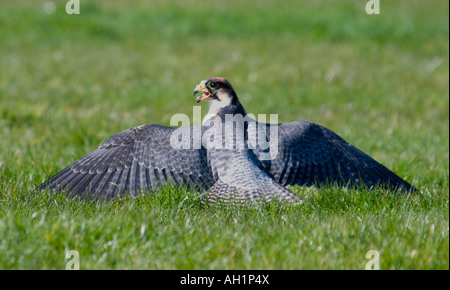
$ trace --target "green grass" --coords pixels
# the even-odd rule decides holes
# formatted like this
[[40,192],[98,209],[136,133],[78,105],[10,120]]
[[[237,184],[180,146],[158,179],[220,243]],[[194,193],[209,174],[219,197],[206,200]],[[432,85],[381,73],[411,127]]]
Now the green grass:
[[[447,1],[381,1],[381,15],[367,15],[364,10],[366,1],[259,1],[251,4],[240,1],[203,2],[197,1],[135,1],[131,4],[125,1],[81,1],[81,15],[65,15],[65,1],[57,1],[54,13],[45,12],[44,1],[9,1],[2,1],[0,12],[0,214],[0,269],[65,269],[65,250],[79,250],[81,269],[364,269],[368,260],[365,256],[370,249],[380,252],[380,269],[449,269],[449,18]],[[34,187],[69,164],[93,150],[106,138],[125,129],[147,123],[169,124],[171,116],[180,112],[192,116],[193,90],[198,81],[212,76],[223,76],[230,80],[247,110],[255,114],[277,113],[281,122],[307,119],[330,128],[419,188],[421,194],[405,195],[379,191],[370,192],[341,189],[293,188],[305,200],[302,206],[271,204],[256,207],[202,204],[196,193],[180,189],[169,189],[149,195],[103,203],[68,200],[62,195],[51,196],[46,193],[29,194]]]
[[288,269],[309,268],[332,269],[336,268],[353,269],[363,269],[368,261],[364,256],[368,250],[380,251],[381,267],[385,269],[418,268],[445,268],[448,255],[448,221],[441,219],[448,209],[445,205],[445,198],[430,195],[412,196],[349,191],[325,190],[321,191],[307,190],[299,191],[306,201],[304,205],[269,204],[260,206],[238,206],[201,204],[197,195],[180,190],[163,191],[149,196],[143,196],[106,203],[86,203],[47,195],[31,196],[24,194],[7,197],[8,210],[3,213],[1,236],[7,238],[2,245],[3,256],[2,263],[3,268],[55,268],[63,269],[68,261],[64,259],[65,250],[76,249],[80,254],[80,266],[84,269],[143,269],[221,269],[225,268],[252,269]]

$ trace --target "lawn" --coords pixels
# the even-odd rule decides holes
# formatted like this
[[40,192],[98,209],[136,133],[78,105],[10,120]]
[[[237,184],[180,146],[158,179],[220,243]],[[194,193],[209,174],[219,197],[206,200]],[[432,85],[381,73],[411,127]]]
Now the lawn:
[[[449,269],[449,2],[440,0],[426,1],[415,0],[381,1],[380,15],[366,15],[364,1],[236,1],[150,1],[81,1],[79,15],[66,15],[64,1],[25,1],[5,0],[0,5],[0,215],[0,269],[64,269],[70,260],[65,258],[66,250],[78,251],[81,269],[364,269],[371,260],[365,256],[371,250],[378,252],[380,269]],[[169,125],[172,115],[183,113],[191,117],[196,102],[191,92],[199,81],[212,76],[226,77],[233,85],[246,109],[253,114],[278,114],[280,123],[304,118],[328,127],[420,189],[420,193],[406,195],[393,192],[327,188],[292,188],[304,201],[303,205],[271,204],[256,206],[211,205],[202,203],[197,193],[180,188],[170,188],[148,195],[105,202],[90,202],[66,199],[64,195],[29,192],[43,181],[96,148],[103,140],[123,130],[146,123]],[[206,103],[201,110],[206,114]]]

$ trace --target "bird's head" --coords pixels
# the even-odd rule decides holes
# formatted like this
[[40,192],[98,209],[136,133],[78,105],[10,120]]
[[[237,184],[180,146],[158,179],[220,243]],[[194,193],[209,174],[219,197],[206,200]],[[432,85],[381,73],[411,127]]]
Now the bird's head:
[[228,114],[242,114],[243,116],[248,115],[246,111],[240,103],[234,90],[230,83],[226,79],[217,77],[201,81],[196,87],[194,91],[194,96],[198,93],[202,92],[202,95],[196,98],[197,103],[202,101],[206,101],[209,105],[209,110],[208,114],[204,117],[204,122],[216,116],[220,116]]
[[218,107],[224,107],[234,103],[238,100],[235,92],[233,88],[229,82],[225,79],[216,77],[217,78],[210,78],[206,80],[202,80],[196,87],[194,91],[194,96],[201,91],[202,95],[196,98],[197,103],[202,101],[206,101],[210,105],[214,104]]

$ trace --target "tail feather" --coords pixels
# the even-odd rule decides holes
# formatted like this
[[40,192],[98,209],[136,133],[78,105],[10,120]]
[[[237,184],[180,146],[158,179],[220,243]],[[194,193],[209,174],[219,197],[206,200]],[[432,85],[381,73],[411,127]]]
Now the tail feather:
[[260,187],[251,189],[228,184],[219,178],[216,182],[205,194],[203,201],[207,201],[214,203],[218,201],[223,202],[233,202],[256,203],[272,202],[273,200],[297,203],[302,203],[301,199],[296,195],[282,186],[274,182]]

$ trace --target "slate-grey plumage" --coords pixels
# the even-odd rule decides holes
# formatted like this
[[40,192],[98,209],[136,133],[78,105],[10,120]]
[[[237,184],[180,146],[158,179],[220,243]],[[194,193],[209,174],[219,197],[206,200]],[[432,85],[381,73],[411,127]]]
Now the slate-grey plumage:
[[[232,132],[225,130],[228,124],[226,116],[247,115],[230,83],[224,78],[211,78],[201,82],[194,90],[194,94],[201,92],[196,102],[205,101],[209,103],[210,108],[204,122],[201,126],[186,128],[169,127],[153,124],[149,124],[130,129],[117,134],[104,141],[97,149],[69,166],[39,186],[39,190],[65,191],[69,197],[74,196],[108,199],[124,194],[136,195],[171,184],[187,186],[205,192],[204,199],[213,202],[217,200],[227,201],[238,200],[246,202],[280,200],[300,202],[299,197],[284,187],[288,185],[310,186],[315,185],[364,186],[372,189],[381,186],[405,192],[416,191],[414,187],[366,154],[348,143],[331,130],[311,122],[302,120],[290,123],[276,124],[259,123],[247,118],[233,118]],[[263,128],[257,132],[271,145],[269,149],[258,146],[251,146],[250,133],[255,127],[249,126],[252,121],[256,128]],[[170,143],[174,132],[190,135],[190,147],[176,148]],[[222,128],[222,134],[213,136],[216,145],[225,145],[227,138],[232,141],[232,146],[211,146],[205,133],[218,123]],[[274,158],[260,158],[268,149]],[[197,137],[202,145],[196,148],[192,144]],[[237,133],[238,126],[245,136],[241,140]],[[276,132],[276,136],[271,136],[271,132]]]

